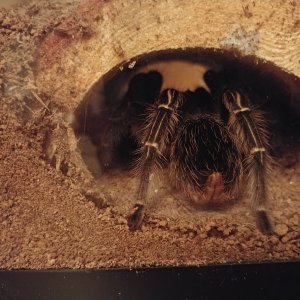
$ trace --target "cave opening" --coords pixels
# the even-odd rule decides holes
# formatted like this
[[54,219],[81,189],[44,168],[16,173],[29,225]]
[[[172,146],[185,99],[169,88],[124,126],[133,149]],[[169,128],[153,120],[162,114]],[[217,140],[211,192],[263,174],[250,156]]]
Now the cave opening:
[[[253,56],[243,56],[235,52],[212,49],[192,49],[166,50],[143,54],[117,66],[101,77],[89,90],[75,112],[76,120],[73,125],[82,156],[92,174],[97,177],[114,169],[130,169],[135,158],[138,147],[138,142],[134,134],[135,125],[131,126],[131,130],[125,130],[126,123],[138,124],[145,120],[145,107],[154,103],[161,91],[167,88],[173,88],[189,94],[191,110],[196,109],[198,101],[209,105],[218,91],[228,88],[241,89],[249,96],[252,105],[259,108],[265,117],[270,137],[270,145],[269,150],[272,156],[285,167],[291,167],[298,163],[299,146],[300,86],[300,79],[282,70],[271,63],[259,59]],[[229,118],[224,111],[222,118]],[[126,111],[128,115],[124,117]]]

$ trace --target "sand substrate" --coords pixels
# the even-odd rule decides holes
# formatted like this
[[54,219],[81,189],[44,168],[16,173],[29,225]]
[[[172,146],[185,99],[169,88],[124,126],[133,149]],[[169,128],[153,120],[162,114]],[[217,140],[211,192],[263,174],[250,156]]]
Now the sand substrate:
[[39,91],[34,84],[33,71],[35,65],[34,54],[37,44],[63,20],[76,3],[56,3],[45,1],[39,1],[9,9],[0,8],[0,80],[1,94],[0,117],[0,269],[22,268],[38,269],[51,268],[78,268],[194,265],[229,262],[293,260],[300,258],[299,214],[300,216],[299,185],[300,172],[297,160],[287,164],[283,163],[274,168],[271,180],[271,199],[268,206],[273,222],[275,233],[270,236],[264,236],[258,229],[246,198],[223,211],[205,211],[193,207],[180,195],[175,195],[168,186],[161,188],[159,197],[149,203],[146,220],[140,231],[132,232],[128,230],[126,216],[134,201],[133,197],[136,179],[126,172],[115,171],[97,180],[87,189],[83,178],[79,176],[66,175],[52,166],[45,158],[45,140],[50,128],[49,118],[43,109],[34,111],[34,106],[41,106],[33,95]]

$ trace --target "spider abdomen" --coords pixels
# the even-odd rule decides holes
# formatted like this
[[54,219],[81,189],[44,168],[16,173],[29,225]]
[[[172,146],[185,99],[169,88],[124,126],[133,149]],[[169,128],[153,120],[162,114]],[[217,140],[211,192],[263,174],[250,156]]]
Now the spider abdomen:
[[183,124],[180,129],[173,145],[171,153],[171,174],[175,179],[176,186],[187,194],[189,198],[198,204],[206,205],[221,204],[234,198],[236,187],[241,174],[241,155],[230,132],[224,124],[214,115],[201,115],[199,117],[187,120]]

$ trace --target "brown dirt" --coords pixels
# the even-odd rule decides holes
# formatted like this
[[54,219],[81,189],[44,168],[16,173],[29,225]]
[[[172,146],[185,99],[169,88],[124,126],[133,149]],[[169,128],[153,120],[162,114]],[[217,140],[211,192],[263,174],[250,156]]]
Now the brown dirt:
[[157,266],[176,265],[196,265],[212,263],[230,262],[299,259],[300,255],[299,222],[300,213],[299,190],[298,186],[300,174],[298,164],[293,164],[288,168],[276,167],[273,172],[271,188],[272,200],[269,207],[274,223],[275,233],[268,237],[260,233],[255,224],[246,199],[223,211],[200,211],[194,208],[179,195],[175,195],[165,188],[160,191],[160,202],[154,200],[148,209],[148,216],[141,231],[129,232],[125,217],[133,203],[131,194],[136,180],[123,173],[109,174],[101,178],[87,192],[82,176],[65,175],[46,162],[44,146],[46,136],[52,125],[46,110],[34,110],[42,105],[33,95],[39,90],[34,84],[33,70],[35,66],[34,51],[39,41],[60,24],[73,8],[75,3],[50,3],[46,1],[38,1],[13,8],[0,8],[0,83],[1,91],[0,126],[0,268],[8,269],[15,268],[73,268]]

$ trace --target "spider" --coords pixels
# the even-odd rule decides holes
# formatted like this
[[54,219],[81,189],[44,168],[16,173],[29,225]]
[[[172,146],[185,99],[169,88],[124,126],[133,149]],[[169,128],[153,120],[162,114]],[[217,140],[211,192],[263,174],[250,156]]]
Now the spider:
[[[122,151],[127,151],[134,162],[134,170],[139,179],[135,199],[136,203],[128,217],[128,225],[131,230],[136,230],[140,228],[144,218],[147,200],[149,196],[149,184],[152,174],[167,169],[169,180],[174,187],[182,192],[194,203],[201,206],[211,207],[225,205],[241,197],[243,184],[247,186],[253,209],[262,232],[269,235],[272,231],[271,224],[265,205],[268,199],[267,190],[268,171],[270,166],[270,156],[268,152],[268,135],[263,114],[258,108],[251,104],[251,98],[241,89],[219,84],[217,88],[211,84],[211,93],[203,88],[197,88],[194,92],[188,91],[183,92],[169,88],[161,91],[162,79],[158,72],[150,72],[146,74],[138,74],[131,82],[126,96],[121,102],[109,111],[109,116],[103,124],[104,129],[100,140],[107,142],[102,144],[102,154],[103,164],[108,166],[112,160],[111,156],[112,150],[117,144]],[[130,150],[121,146],[123,136],[132,141]],[[206,77],[208,82],[211,75],[208,71]]]

